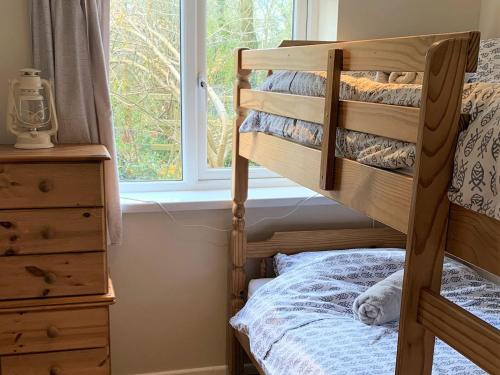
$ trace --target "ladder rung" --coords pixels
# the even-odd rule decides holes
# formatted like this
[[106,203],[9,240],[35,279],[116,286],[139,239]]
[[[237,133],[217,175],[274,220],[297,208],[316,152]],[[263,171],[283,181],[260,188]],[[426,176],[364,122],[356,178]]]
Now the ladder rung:
[[489,373],[494,374],[500,374],[500,331],[494,327],[480,319],[459,306],[449,301],[445,298],[427,289],[422,289],[420,296],[418,315],[418,321],[429,331],[475,363]]

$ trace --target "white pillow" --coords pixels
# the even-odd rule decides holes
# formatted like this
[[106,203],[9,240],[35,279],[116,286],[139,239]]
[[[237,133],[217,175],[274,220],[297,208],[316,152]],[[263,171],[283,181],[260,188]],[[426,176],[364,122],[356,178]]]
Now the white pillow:
[[273,261],[275,274],[278,276],[295,269],[318,262],[331,261],[333,260],[340,265],[348,265],[352,264],[354,258],[359,256],[364,258],[367,255],[371,255],[383,262],[384,257],[393,261],[397,253],[397,258],[402,260],[404,263],[404,258],[405,250],[396,248],[385,248],[381,249],[365,248],[357,249],[335,250],[303,252],[292,255],[288,255],[280,253],[275,255]]

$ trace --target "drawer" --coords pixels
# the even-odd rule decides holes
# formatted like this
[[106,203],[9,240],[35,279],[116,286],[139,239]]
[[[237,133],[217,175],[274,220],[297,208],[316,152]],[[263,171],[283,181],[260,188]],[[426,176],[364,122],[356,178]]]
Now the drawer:
[[6,210],[0,210],[0,255],[17,255],[71,252],[105,250],[104,208],[67,208],[65,209]]
[[95,163],[62,163],[0,164],[0,208],[4,209],[17,208],[75,207],[80,206],[103,206],[102,163]]
[[97,349],[81,350],[36,354],[16,355],[12,356],[2,357],[0,361],[1,374],[6,375],[107,375],[110,373],[109,368],[109,356],[107,347]]
[[108,346],[109,325],[108,320],[108,306],[100,307],[58,310],[29,311],[0,314],[0,355],[31,353],[77,349],[95,348]]
[[106,252],[93,252],[91,253],[74,253],[47,255],[35,255],[0,257],[0,300],[78,295],[91,294],[103,294],[107,292]]

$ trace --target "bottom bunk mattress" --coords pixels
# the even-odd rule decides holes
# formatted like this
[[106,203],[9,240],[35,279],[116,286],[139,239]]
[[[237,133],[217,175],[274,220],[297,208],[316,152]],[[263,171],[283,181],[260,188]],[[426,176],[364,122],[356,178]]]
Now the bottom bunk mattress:
[[[278,254],[275,259],[276,278],[260,284],[241,311],[231,319],[231,325],[249,337],[251,351],[263,370],[269,375],[393,374],[395,367],[398,321],[390,322],[380,326],[366,325],[354,317],[352,307],[355,298],[379,281],[404,267],[404,250],[392,249],[358,249],[326,252],[310,252],[289,256]],[[493,282],[486,279],[470,268],[451,259],[447,259],[444,266],[442,295],[496,327],[500,327],[500,288]],[[438,339],[435,348],[433,374],[485,374],[481,369]]]

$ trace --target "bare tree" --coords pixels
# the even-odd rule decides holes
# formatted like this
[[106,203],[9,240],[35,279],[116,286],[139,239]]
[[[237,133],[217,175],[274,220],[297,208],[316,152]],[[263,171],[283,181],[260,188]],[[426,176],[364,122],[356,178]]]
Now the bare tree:
[[[111,81],[111,88],[117,136],[120,173],[123,179],[182,179],[181,140],[181,69],[179,0],[112,0]],[[232,123],[232,94],[233,68],[232,49],[239,46],[247,46],[253,48],[278,44],[281,37],[279,33],[269,35],[263,28],[273,27],[270,23],[277,19],[278,30],[289,26],[284,22],[291,13],[284,4],[290,5],[293,0],[207,0],[208,14],[207,46],[208,64],[207,69],[208,87],[207,162],[209,167],[227,167],[230,162]],[[260,32],[256,28],[256,19],[259,20]],[[259,13],[257,18],[255,12],[257,8]]]

